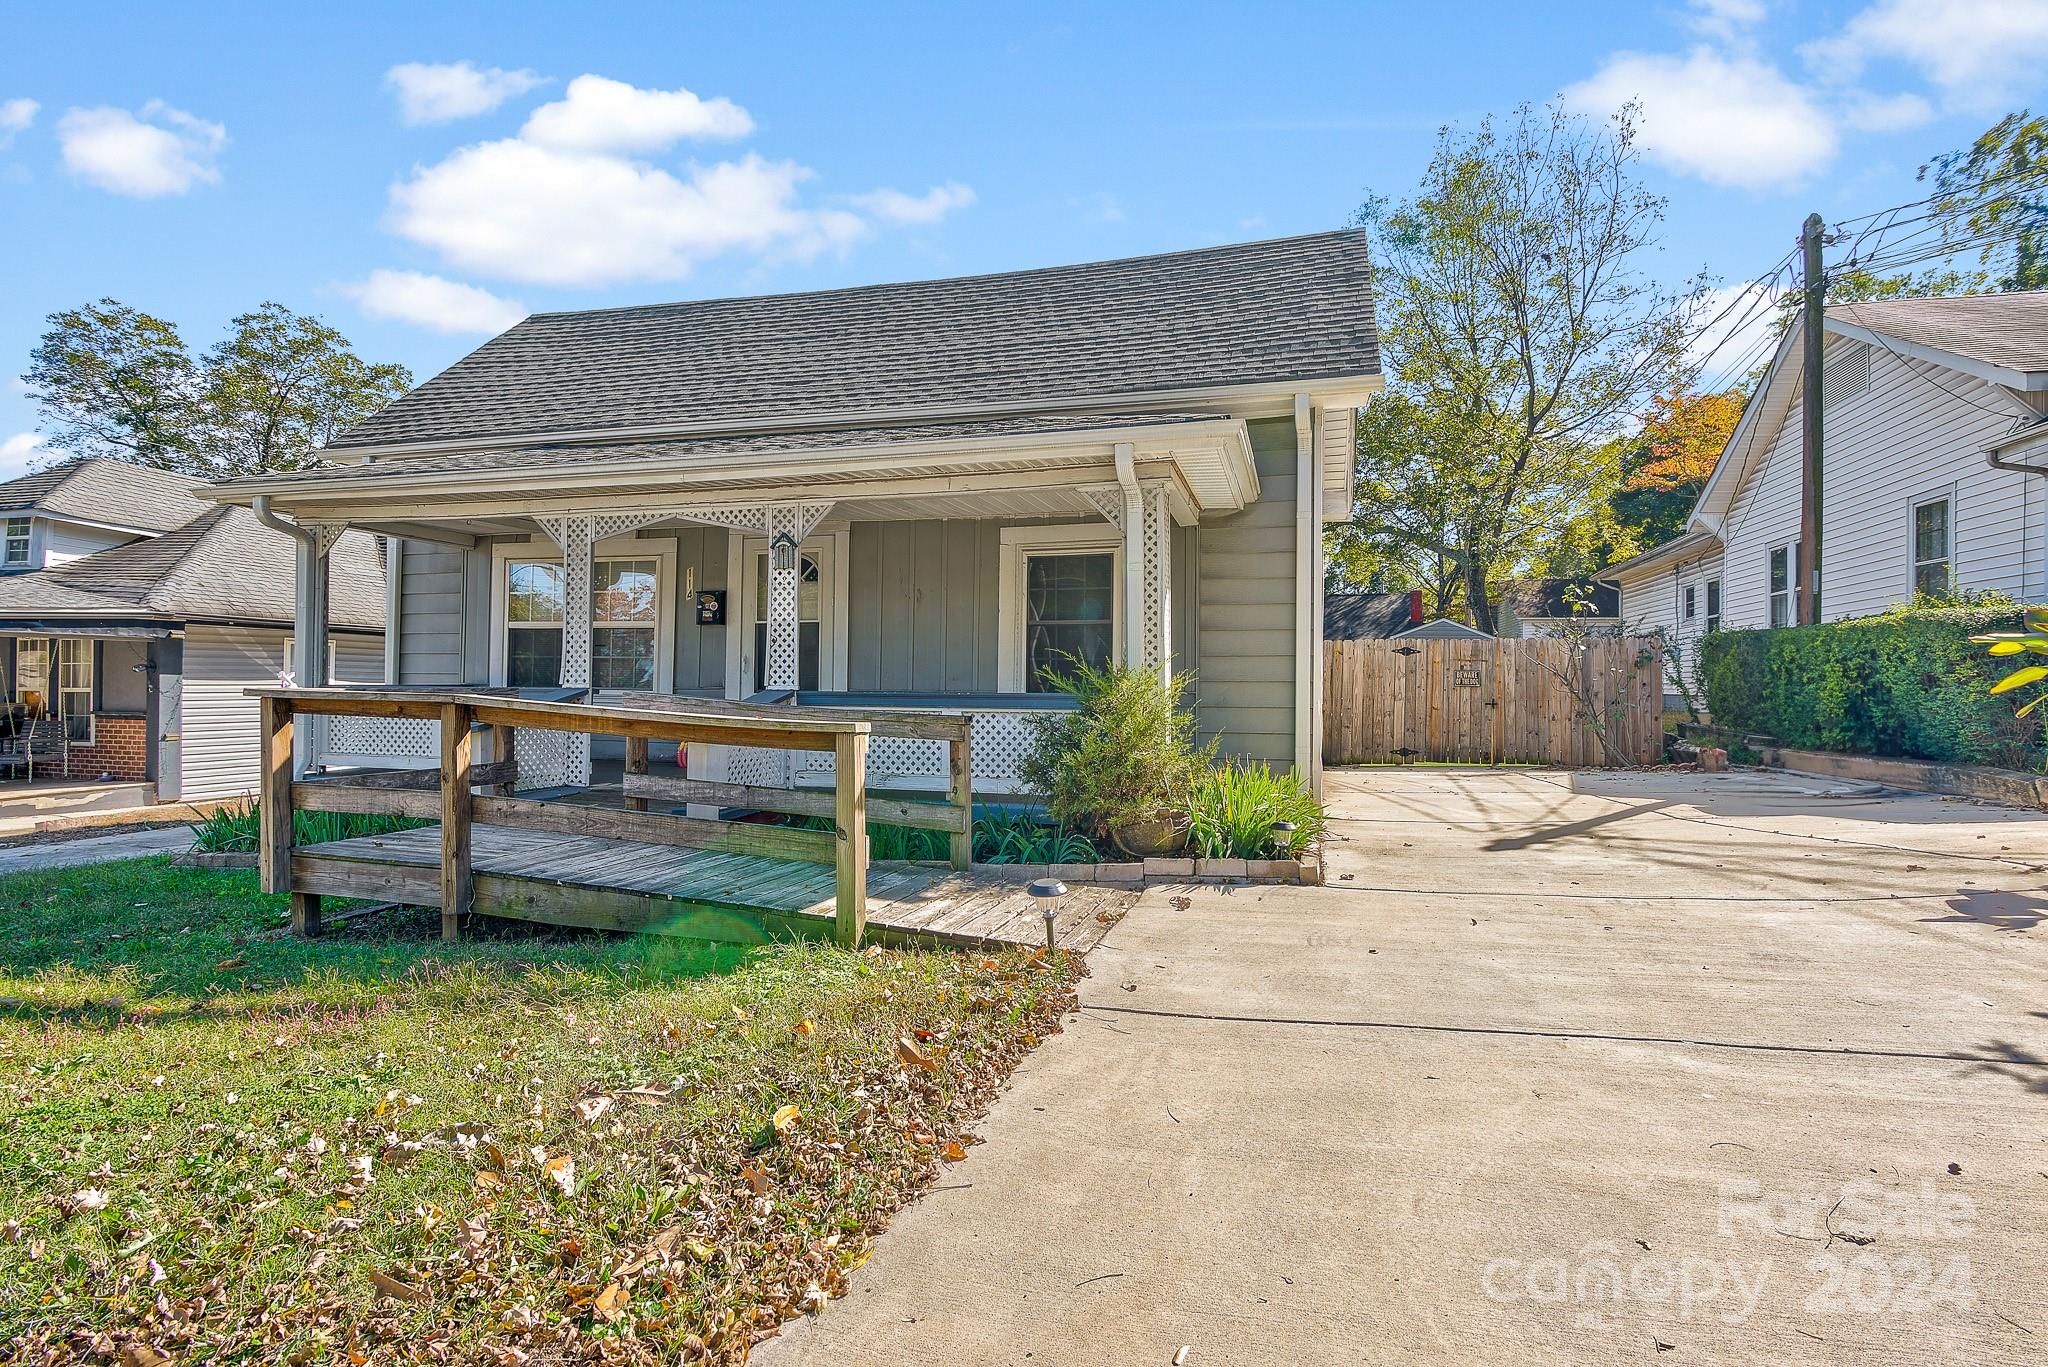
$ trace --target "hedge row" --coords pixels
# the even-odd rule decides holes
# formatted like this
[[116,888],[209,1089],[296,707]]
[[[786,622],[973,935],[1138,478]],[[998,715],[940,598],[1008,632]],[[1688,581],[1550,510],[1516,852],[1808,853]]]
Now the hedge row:
[[1989,696],[1988,687],[2010,670],[2010,661],[1990,659],[1970,635],[2019,627],[2018,608],[1901,608],[1880,616],[1807,627],[1729,631],[1711,634],[1701,643],[1699,673],[1713,723],[1746,732],[1768,734],[1793,747],[1952,762],[1982,763],[2033,771],[2048,769],[2048,750],[2039,716],[2017,719],[2012,696]]

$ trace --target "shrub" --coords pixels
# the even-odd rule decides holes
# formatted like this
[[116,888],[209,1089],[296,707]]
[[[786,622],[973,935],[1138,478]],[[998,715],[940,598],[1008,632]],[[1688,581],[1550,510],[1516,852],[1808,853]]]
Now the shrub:
[[1194,719],[1180,704],[1186,678],[1168,681],[1158,667],[1094,669],[1082,662],[1062,684],[1080,700],[1077,710],[1036,714],[1031,719],[1032,741],[1019,766],[1020,779],[1058,821],[1098,839],[1106,837],[1111,826],[1183,812],[1194,777],[1209,767],[1216,745],[1197,746]]
[[[1197,855],[1207,858],[1265,858],[1298,856],[1323,833],[1325,819],[1321,807],[1294,769],[1278,775],[1262,763],[1234,760],[1195,777],[1187,807],[1190,846]],[[1275,833],[1275,824],[1284,821],[1294,823],[1292,833]]]
[[[439,824],[431,820],[379,815],[320,812],[297,810],[293,811],[294,845],[307,845]],[[259,849],[260,818],[254,800],[237,803],[224,803],[202,821],[194,824],[194,850],[207,853],[253,852]]]
[[1716,632],[1702,640],[1700,672],[1713,722],[1740,732],[1764,732],[1794,747],[2040,770],[2048,765],[2039,718],[2018,718],[2011,698],[1987,692],[2004,668],[1969,640],[1974,635],[2017,628],[2022,614],[2016,606],[1903,607],[1874,617],[1804,627]]

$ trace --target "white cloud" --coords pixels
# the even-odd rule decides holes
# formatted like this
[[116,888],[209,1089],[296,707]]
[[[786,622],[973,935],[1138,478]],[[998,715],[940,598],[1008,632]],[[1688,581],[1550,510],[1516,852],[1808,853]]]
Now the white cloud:
[[1851,18],[1838,35],[1807,44],[1801,51],[1823,76],[1839,82],[1855,80],[1872,61],[1895,60],[1910,65],[1941,87],[1955,107],[1979,111],[1998,109],[2036,84],[2041,62],[2048,57],[2048,0],[1878,0]]
[[30,126],[40,108],[38,102],[29,98],[21,97],[0,101],[0,150],[9,146],[16,135]]
[[32,432],[14,434],[0,441],[0,479],[12,479],[56,458],[59,453],[43,444],[40,436]]
[[756,156],[689,169],[685,176],[629,159],[571,153],[503,139],[465,148],[392,188],[390,225],[399,235],[433,248],[453,264],[490,276],[551,285],[588,285],[683,277],[704,257],[735,249],[807,255],[852,242],[865,231],[865,221],[846,211],[805,208],[797,202],[797,187],[811,173],[791,162],[768,162]]
[[1921,126],[1935,118],[1935,111],[1926,99],[1916,94],[1906,92],[1886,98],[1859,91],[1849,96],[1842,110],[1842,121],[1851,128],[1869,132],[1898,132]]
[[418,325],[442,332],[496,334],[520,321],[527,312],[521,304],[495,295],[486,290],[425,273],[377,269],[361,282],[341,287],[368,315]]
[[905,224],[923,224],[935,222],[954,210],[971,206],[977,200],[974,191],[964,183],[952,182],[931,189],[919,197],[892,189],[880,189],[853,197],[851,202],[886,221]]
[[1766,16],[1766,8],[1761,0],[1690,0],[1689,26],[1701,33],[1724,39],[1733,38],[1739,31],[1760,24]]
[[1836,152],[1837,136],[1830,117],[1809,91],[1787,79],[1778,69],[1755,57],[1698,47],[1685,56],[1617,52],[1598,73],[1562,92],[1568,107],[1595,118],[1608,116],[1630,100],[1640,101],[1642,141],[1649,157],[1670,169],[1726,186],[1757,187],[1791,183],[1826,166]]
[[668,91],[642,89],[608,78],[586,74],[572,80],[563,99],[543,105],[529,116],[519,135],[523,141],[561,151],[580,152],[655,152],[684,139],[737,139],[753,131],[752,117],[736,103],[722,96],[705,100],[685,88]]
[[141,198],[183,194],[198,182],[215,183],[220,177],[215,161],[227,141],[226,128],[153,100],[137,114],[116,107],[72,108],[58,121],[58,136],[64,163],[73,175],[109,192]]
[[480,69],[467,60],[450,64],[406,63],[393,66],[386,72],[386,82],[398,96],[402,121],[411,125],[430,124],[479,115],[496,108],[506,101],[545,83],[548,79],[530,70]]

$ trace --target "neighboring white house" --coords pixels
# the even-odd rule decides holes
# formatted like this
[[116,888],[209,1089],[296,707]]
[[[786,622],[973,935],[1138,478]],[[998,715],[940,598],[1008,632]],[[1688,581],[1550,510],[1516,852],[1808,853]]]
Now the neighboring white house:
[[1609,634],[1620,632],[1620,592],[1610,583],[1559,577],[1520,580],[1506,585],[1495,612],[1498,635],[1504,638],[1532,638],[1555,637],[1572,628]]
[[[214,494],[319,528],[354,526],[394,538],[394,682],[621,690],[843,706],[928,708],[972,714],[976,789],[1013,792],[1030,713],[1072,705],[1049,676],[1072,660],[1143,662],[1191,672],[1197,724],[1227,751],[1314,773],[1320,765],[1322,526],[1350,515],[1354,414],[1381,386],[1366,235],[1350,230],[1087,265],[759,298],[702,300],[529,317],[328,445],[325,468],[234,480]],[[693,776],[768,786],[829,782],[831,758],[698,745],[686,756]],[[870,782],[881,788],[945,786],[944,752],[935,743],[906,740],[870,750]],[[523,786],[589,784],[593,754],[580,738],[567,754],[516,744]],[[431,722],[383,734],[393,763],[438,763]]]
[[[1820,615],[1826,621],[1870,615],[1927,593],[1998,591],[2024,601],[2048,601],[2048,292],[1838,304],[1825,310]],[[1661,629],[1677,647],[1673,657],[1689,670],[1705,631],[1796,624],[1800,576],[1808,560],[1800,545],[1802,476],[1802,330],[1789,329],[1679,537],[1602,573],[1621,588],[1621,613],[1630,629]]]
[[[256,703],[242,695],[247,687],[273,685],[287,665],[294,607],[295,549],[291,537],[263,526],[249,511],[224,507],[195,496],[199,480],[114,460],[79,458],[0,484],[0,510],[8,531],[7,570],[0,581],[0,755],[13,777],[85,784],[105,777],[148,786],[157,800],[224,798],[254,791],[258,777]],[[373,683],[385,677],[383,633],[386,605],[380,552],[373,536],[351,532],[330,551],[331,655],[336,677]]]

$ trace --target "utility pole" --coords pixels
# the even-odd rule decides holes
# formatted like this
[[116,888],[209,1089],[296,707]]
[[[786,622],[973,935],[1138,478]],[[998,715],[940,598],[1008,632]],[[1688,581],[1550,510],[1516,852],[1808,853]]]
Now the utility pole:
[[1821,620],[1822,602],[1821,582],[1823,533],[1823,435],[1822,378],[1826,281],[1822,261],[1824,220],[1814,212],[1805,219],[1802,231],[1804,289],[1803,310],[1801,534],[1795,558],[1800,624],[1815,624]]

